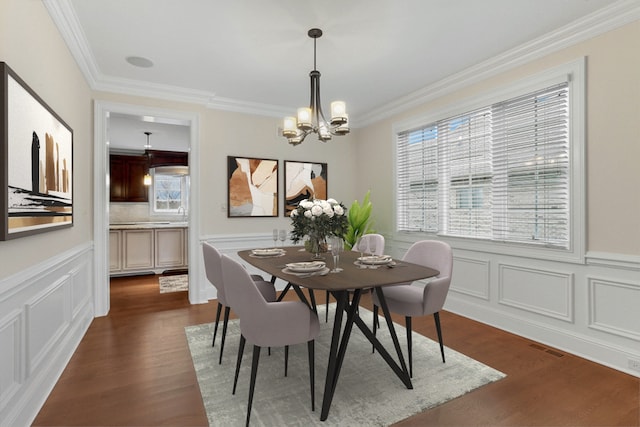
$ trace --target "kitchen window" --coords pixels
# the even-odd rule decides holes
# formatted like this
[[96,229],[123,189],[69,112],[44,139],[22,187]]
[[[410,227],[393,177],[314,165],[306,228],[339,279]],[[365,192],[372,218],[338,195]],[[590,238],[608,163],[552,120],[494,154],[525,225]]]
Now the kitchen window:
[[188,205],[189,181],[188,168],[184,167],[157,167],[152,169],[152,198],[152,214],[180,214],[185,215]]

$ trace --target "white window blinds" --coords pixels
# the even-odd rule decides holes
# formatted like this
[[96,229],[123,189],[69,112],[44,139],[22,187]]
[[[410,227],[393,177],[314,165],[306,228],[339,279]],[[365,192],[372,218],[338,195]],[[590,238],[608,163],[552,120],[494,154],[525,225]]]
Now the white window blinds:
[[495,239],[511,241],[539,243],[563,247],[569,246],[569,140],[568,89],[565,83],[494,105],[493,112],[494,134],[493,138],[494,168],[495,183],[493,193],[496,208],[494,212],[493,230]]
[[429,124],[421,128],[400,132],[397,136],[397,230],[402,231],[420,231],[452,236],[568,248],[570,239],[569,184],[569,111],[568,82],[550,87]]

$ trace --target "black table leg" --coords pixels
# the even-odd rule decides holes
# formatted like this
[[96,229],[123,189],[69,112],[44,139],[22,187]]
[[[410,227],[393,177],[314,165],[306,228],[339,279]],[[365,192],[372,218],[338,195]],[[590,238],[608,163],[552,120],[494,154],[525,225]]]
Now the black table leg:
[[283,290],[278,297],[276,301],[276,302],[280,302],[284,297],[292,285],[289,281]]
[[342,326],[342,315],[348,303],[348,296],[346,291],[332,292],[337,302],[331,342],[323,398],[321,416],[321,422],[327,419],[330,406],[335,388],[335,384],[337,381],[336,373],[338,350]]
[[[360,288],[355,291],[351,302],[349,302],[349,293],[345,291],[336,291],[332,293],[337,302],[326,377],[320,421],[325,421],[328,415],[351,333],[354,323],[365,335],[390,367],[409,390],[413,388],[409,374],[384,296],[380,288],[376,288],[382,309],[385,316],[400,364],[397,363],[359,316],[357,309],[361,295]],[[348,313],[344,329],[342,331],[342,321],[343,312]]]

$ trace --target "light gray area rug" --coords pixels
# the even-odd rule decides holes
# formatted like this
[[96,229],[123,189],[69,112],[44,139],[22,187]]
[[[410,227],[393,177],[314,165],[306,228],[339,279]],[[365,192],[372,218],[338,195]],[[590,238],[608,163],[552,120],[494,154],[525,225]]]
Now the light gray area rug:
[[159,276],[159,283],[160,293],[165,293],[183,291],[188,291],[188,277],[187,273],[182,275],[177,275]]
[[[316,411],[311,412],[307,344],[290,346],[288,376],[284,378],[284,348],[272,348],[270,357],[266,349],[262,349],[258,371],[251,420],[252,426],[386,426],[465,394],[477,388],[505,377],[503,373],[445,347],[446,363],[442,363],[439,344],[416,333],[413,334],[413,390],[407,389],[377,352],[373,355],[371,345],[361,331],[354,326],[328,418],[322,423],[320,416],[335,304],[330,304],[330,322],[324,323],[324,304],[317,308],[321,322],[321,331],[316,341]],[[239,338],[239,323],[236,319],[229,324],[222,365],[218,364],[222,321],[219,328],[215,347],[210,347],[214,323],[185,327],[186,334],[210,426],[228,426],[245,425],[251,364],[252,345],[246,344],[236,395],[231,395]],[[383,318],[382,329],[378,331],[378,337],[388,350],[394,348]],[[401,344],[406,342],[405,328],[395,324]],[[360,308],[361,317],[369,324],[372,316],[370,311]],[[446,341],[446,323],[442,329]],[[406,345],[403,349],[406,359]]]

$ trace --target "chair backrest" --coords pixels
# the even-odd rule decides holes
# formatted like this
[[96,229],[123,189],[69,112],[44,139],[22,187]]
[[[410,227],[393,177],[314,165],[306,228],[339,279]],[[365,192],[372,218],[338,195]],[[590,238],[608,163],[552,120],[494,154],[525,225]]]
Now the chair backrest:
[[439,275],[429,282],[425,287],[423,297],[423,314],[426,315],[440,311],[444,305],[451,281],[453,262],[452,249],[447,243],[435,240],[423,240],[415,243],[408,249],[403,258],[403,260],[435,269],[439,271]]
[[362,248],[362,252],[370,253],[370,242],[373,241],[375,242],[375,248],[374,255],[384,255],[385,247],[385,237],[379,234],[372,233],[363,235],[358,245],[357,243],[352,247],[352,251],[360,251]]
[[317,316],[308,306],[300,301],[267,302],[245,268],[238,262],[223,254],[221,261],[222,265],[223,277],[227,299],[234,311],[239,316],[241,333],[250,343],[261,346],[281,346],[305,342],[315,338],[319,332],[319,324]]
[[220,303],[226,306],[229,306],[226,299],[222,271],[221,259],[222,255],[215,247],[204,241],[203,246],[203,252],[205,271],[207,279],[217,290],[217,298]]

